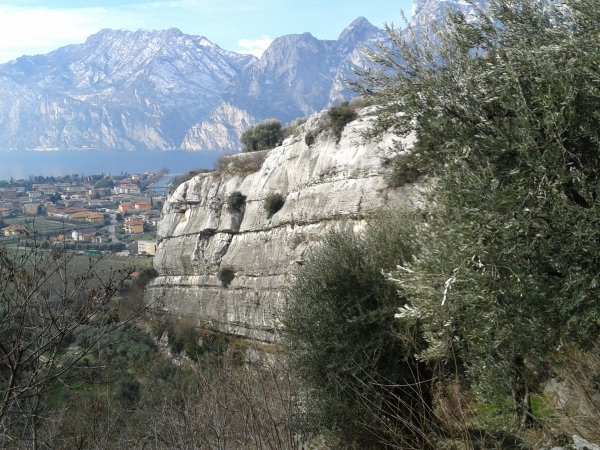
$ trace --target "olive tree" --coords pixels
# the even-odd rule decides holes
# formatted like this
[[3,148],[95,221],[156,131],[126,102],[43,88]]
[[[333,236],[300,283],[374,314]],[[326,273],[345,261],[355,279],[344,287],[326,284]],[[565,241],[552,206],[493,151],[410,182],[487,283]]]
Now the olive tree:
[[305,417],[311,430],[318,434],[332,435],[346,444],[373,447],[376,442],[393,442],[403,448],[425,448],[425,424],[431,411],[431,373],[427,367],[415,360],[414,355],[419,347],[417,325],[404,326],[394,319],[393,314],[405,300],[398,295],[396,287],[386,281],[381,270],[391,270],[400,261],[408,261],[414,252],[413,219],[407,214],[391,214],[375,218],[361,235],[350,230],[334,232],[325,237],[302,267],[288,292],[288,304],[283,319],[287,353],[292,371],[299,379],[307,395]]
[[467,379],[486,399],[514,395],[516,415],[522,423],[529,421],[529,393],[534,379],[541,377],[549,357],[564,342],[586,345],[600,334],[600,252],[599,203],[600,180],[600,66],[598,58],[600,10],[594,0],[565,0],[561,4],[544,0],[491,0],[489,9],[478,11],[472,19],[454,13],[433,39],[416,40],[414,32],[387,28],[392,45],[371,56],[381,69],[364,72],[358,88],[371,101],[378,105],[373,135],[391,129],[401,134],[415,132],[418,139],[412,150],[411,163],[434,178],[427,224],[419,229],[420,253],[416,261],[405,263],[392,275],[409,299],[397,315],[403,323],[422,322],[428,347],[419,355],[423,360],[449,363],[457,357]]

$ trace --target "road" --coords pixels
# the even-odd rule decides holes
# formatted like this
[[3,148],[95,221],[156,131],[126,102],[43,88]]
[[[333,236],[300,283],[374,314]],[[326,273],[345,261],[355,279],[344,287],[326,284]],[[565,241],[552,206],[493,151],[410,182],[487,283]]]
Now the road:
[[107,227],[108,232],[109,234],[110,242],[113,243],[118,243],[120,242],[116,236],[115,231],[115,230],[117,223],[116,217],[116,213],[111,213],[110,216],[110,223]]

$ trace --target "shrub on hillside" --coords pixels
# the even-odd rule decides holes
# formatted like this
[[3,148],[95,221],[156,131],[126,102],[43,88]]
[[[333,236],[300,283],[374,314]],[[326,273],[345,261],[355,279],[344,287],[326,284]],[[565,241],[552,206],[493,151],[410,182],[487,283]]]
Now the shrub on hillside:
[[269,119],[249,128],[243,132],[240,138],[240,143],[244,146],[243,151],[246,152],[251,152],[270,149],[274,148],[282,142],[283,135],[280,121]]
[[328,111],[328,116],[331,129],[333,133],[336,138],[336,142],[339,142],[342,133],[347,124],[356,119],[357,116],[356,111],[348,102],[345,102],[340,105],[332,107]]
[[227,199],[227,207],[228,211],[233,212],[240,212],[244,206],[246,201],[246,196],[241,193],[242,192],[236,191],[232,191],[234,192],[230,193]]
[[225,156],[219,159],[216,164],[215,175],[222,175],[235,176],[233,175],[245,176],[257,172],[262,166],[266,158],[268,152],[257,152],[237,154],[238,155]]
[[268,218],[270,218],[275,214],[282,208],[285,203],[285,197],[278,193],[271,193],[265,200],[264,207],[268,214]]
[[431,410],[430,371],[413,357],[418,348],[417,327],[402,328],[393,315],[406,300],[381,272],[393,269],[399,262],[410,260],[414,251],[412,221],[409,215],[380,216],[371,224],[364,235],[358,236],[349,231],[329,234],[309,257],[287,292],[288,304],[283,316],[284,332],[291,368],[301,381],[310,398],[305,406],[306,418],[316,434],[333,434],[348,447],[373,448],[375,443],[394,430],[404,439],[406,445],[393,448],[423,448],[421,428]]
[[126,372],[125,372],[116,384],[114,396],[116,400],[120,402],[124,406],[128,408],[134,407],[138,402],[141,396],[140,382],[132,375]]
[[311,146],[313,145],[316,139],[317,134],[313,131],[311,130],[306,133],[304,139],[306,145],[310,147]]
[[389,186],[394,188],[402,186],[409,183],[413,183],[419,179],[423,174],[422,170],[419,167],[418,160],[413,153],[409,153],[396,156],[389,162],[390,166],[390,172],[388,180]]
[[286,139],[288,137],[295,135],[300,127],[301,126],[305,123],[306,123],[307,119],[306,117],[298,119],[297,119],[291,122],[284,127],[282,131],[282,139]]
[[199,174],[209,172],[209,170],[203,169],[197,169],[199,170],[194,170],[190,171],[187,173],[176,177],[172,185],[172,189],[174,189],[181,184],[192,179],[194,177]]
[[218,273],[218,277],[220,281],[224,287],[228,287],[234,279],[235,277],[235,271],[232,267],[228,266],[227,266],[220,268],[220,269]]

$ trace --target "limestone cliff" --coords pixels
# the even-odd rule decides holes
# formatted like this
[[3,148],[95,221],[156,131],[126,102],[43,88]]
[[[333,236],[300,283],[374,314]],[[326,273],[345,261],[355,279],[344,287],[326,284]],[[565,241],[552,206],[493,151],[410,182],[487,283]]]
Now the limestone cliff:
[[[154,310],[191,319],[200,327],[207,327],[258,341],[271,342],[277,339],[278,315],[285,300],[284,292],[296,270],[300,267],[308,249],[330,229],[341,226],[359,227],[367,214],[385,205],[414,201],[416,186],[393,191],[388,188],[386,163],[395,153],[394,136],[387,136],[376,142],[365,142],[359,132],[368,125],[368,119],[361,118],[346,127],[339,142],[327,131],[320,132],[310,147],[305,140],[305,134],[323,128],[326,118],[323,113],[313,116],[279,147],[265,153],[264,163],[257,172],[246,174],[242,167],[261,155],[242,154],[231,157],[230,167],[197,176],[179,186],[165,204],[158,231],[159,244],[153,264],[160,275],[147,290],[147,299],[154,302]],[[264,207],[265,199],[274,192],[285,196],[285,205],[270,218]],[[227,198],[235,190],[247,196],[245,205],[240,212],[228,211]],[[226,267],[235,271],[235,277],[227,287],[219,280],[219,271]]]

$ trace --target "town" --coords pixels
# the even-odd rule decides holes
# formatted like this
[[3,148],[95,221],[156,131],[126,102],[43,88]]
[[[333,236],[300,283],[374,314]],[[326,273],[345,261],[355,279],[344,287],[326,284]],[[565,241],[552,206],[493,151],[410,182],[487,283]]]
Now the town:
[[112,253],[124,257],[137,255],[154,256],[156,249],[156,227],[167,190],[174,178],[162,171],[131,175],[123,174],[118,176],[104,175],[81,176],[76,174],[57,177],[35,176],[25,180],[0,181],[0,243],[6,245],[15,243],[27,236],[34,236],[46,245],[59,245],[67,249],[92,255]]

